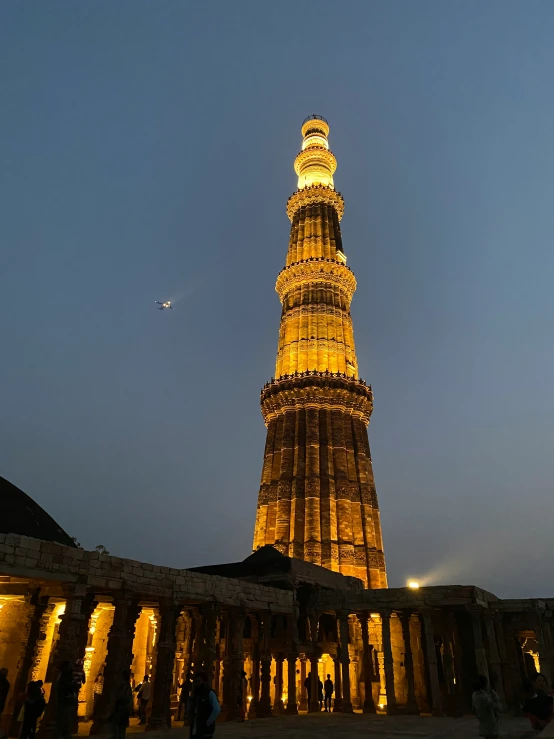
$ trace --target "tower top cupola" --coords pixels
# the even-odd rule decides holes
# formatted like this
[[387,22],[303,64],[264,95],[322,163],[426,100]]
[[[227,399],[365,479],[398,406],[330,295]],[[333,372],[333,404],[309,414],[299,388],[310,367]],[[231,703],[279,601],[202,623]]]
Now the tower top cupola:
[[295,171],[298,176],[298,190],[316,185],[320,185],[334,189],[333,175],[338,165],[333,154],[329,149],[328,136],[330,128],[326,119],[319,115],[314,114],[304,120],[301,131],[303,138],[302,149],[295,159],[294,166]]

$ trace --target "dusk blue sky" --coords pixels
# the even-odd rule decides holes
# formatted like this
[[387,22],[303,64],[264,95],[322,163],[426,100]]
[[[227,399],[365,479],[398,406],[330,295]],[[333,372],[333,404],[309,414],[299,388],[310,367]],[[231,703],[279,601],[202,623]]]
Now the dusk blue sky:
[[[331,124],[330,144],[339,162],[334,184],[345,198],[344,247],[359,284],[352,308],[361,377],[373,385],[376,405],[369,430],[391,586],[417,576],[424,582],[475,583],[505,597],[554,596],[551,560],[554,534],[554,84],[554,6],[553,2],[311,0],[188,2],[181,0],[85,0],[4,2],[0,3],[0,298],[2,337],[0,439],[0,474],[27,492],[87,549],[103,543],[112,554],[179,567],[242,559],[250,553],[265,434],[259,407],[259,389],[273,375],[280,311],[273,283],[284,262],[290,229],[284,205],[297,184],[292,167],[305,115],[322,113]],[[156,311],[155,299],[174,299],[175,311]]]

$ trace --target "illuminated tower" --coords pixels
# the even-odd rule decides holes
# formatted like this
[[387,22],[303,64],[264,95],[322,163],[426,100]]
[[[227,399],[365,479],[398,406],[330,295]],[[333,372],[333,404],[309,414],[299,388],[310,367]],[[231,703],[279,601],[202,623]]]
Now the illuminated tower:
[[387,587],[381,528],[367,432],[373,404],[372,388],[359,379],[350,307],[357,280],[347,266],[339,224],[344,208],[343,198],[334,188],[333,176],[337,162],[328,145],[329,124],[322,117],[314,115],[304,121],[302,149],[293,165],[298,178],[298,189],[288,200],[287,213],[292,223],[286,265],[277,278],[276,289],[282,304],[275,377],[263,387],[261,398],[262,415],[268,428],[254,537],[254,549],[270,544],[283,553],[362,579],[368,588]]

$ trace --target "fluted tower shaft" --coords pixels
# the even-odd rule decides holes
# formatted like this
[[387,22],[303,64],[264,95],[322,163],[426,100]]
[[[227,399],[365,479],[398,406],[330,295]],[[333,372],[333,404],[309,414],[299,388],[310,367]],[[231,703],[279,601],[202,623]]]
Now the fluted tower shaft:
[[378,588],[387,586],[380,520],[367,432],[373,405],[372,389],[359,379],[350,306],[357,283],[346,263],[340,228],[345,203],[334,187],[335,158],[328,146],[329,126],[324,119],[313,115],[302,126],[303,144],[294,164],[299,186],[287,203],[287,212],[292,223],[286,265],[277,278],[276,287],[282,306],[275,376],[263,389],[261,397],[262,414],[268,428],[254,538],[254,550],[269,543],[283,553],[362,579],[367,587]]

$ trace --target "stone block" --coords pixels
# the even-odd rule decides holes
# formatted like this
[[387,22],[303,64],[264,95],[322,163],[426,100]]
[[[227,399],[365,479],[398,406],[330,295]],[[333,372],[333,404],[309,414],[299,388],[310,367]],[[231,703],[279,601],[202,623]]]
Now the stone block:
[[0,544],[0,553],[10,554],[14,554],[15,552],[15,547],[8,545],[4,544]]
[[25,560],[25,567],[34,568],[36,568],[38,564],[38,560],[28,557]]
[[21,537],[21,542],[20,546],[26,547],[27,549],[31,550],[40,551],[41,542],[40,540],[27,537]]
[[10,534],[5,536],[4,542],[6,545],[10,545],[16,547],[20,546],[20,543],[21,537],[17,535]]

